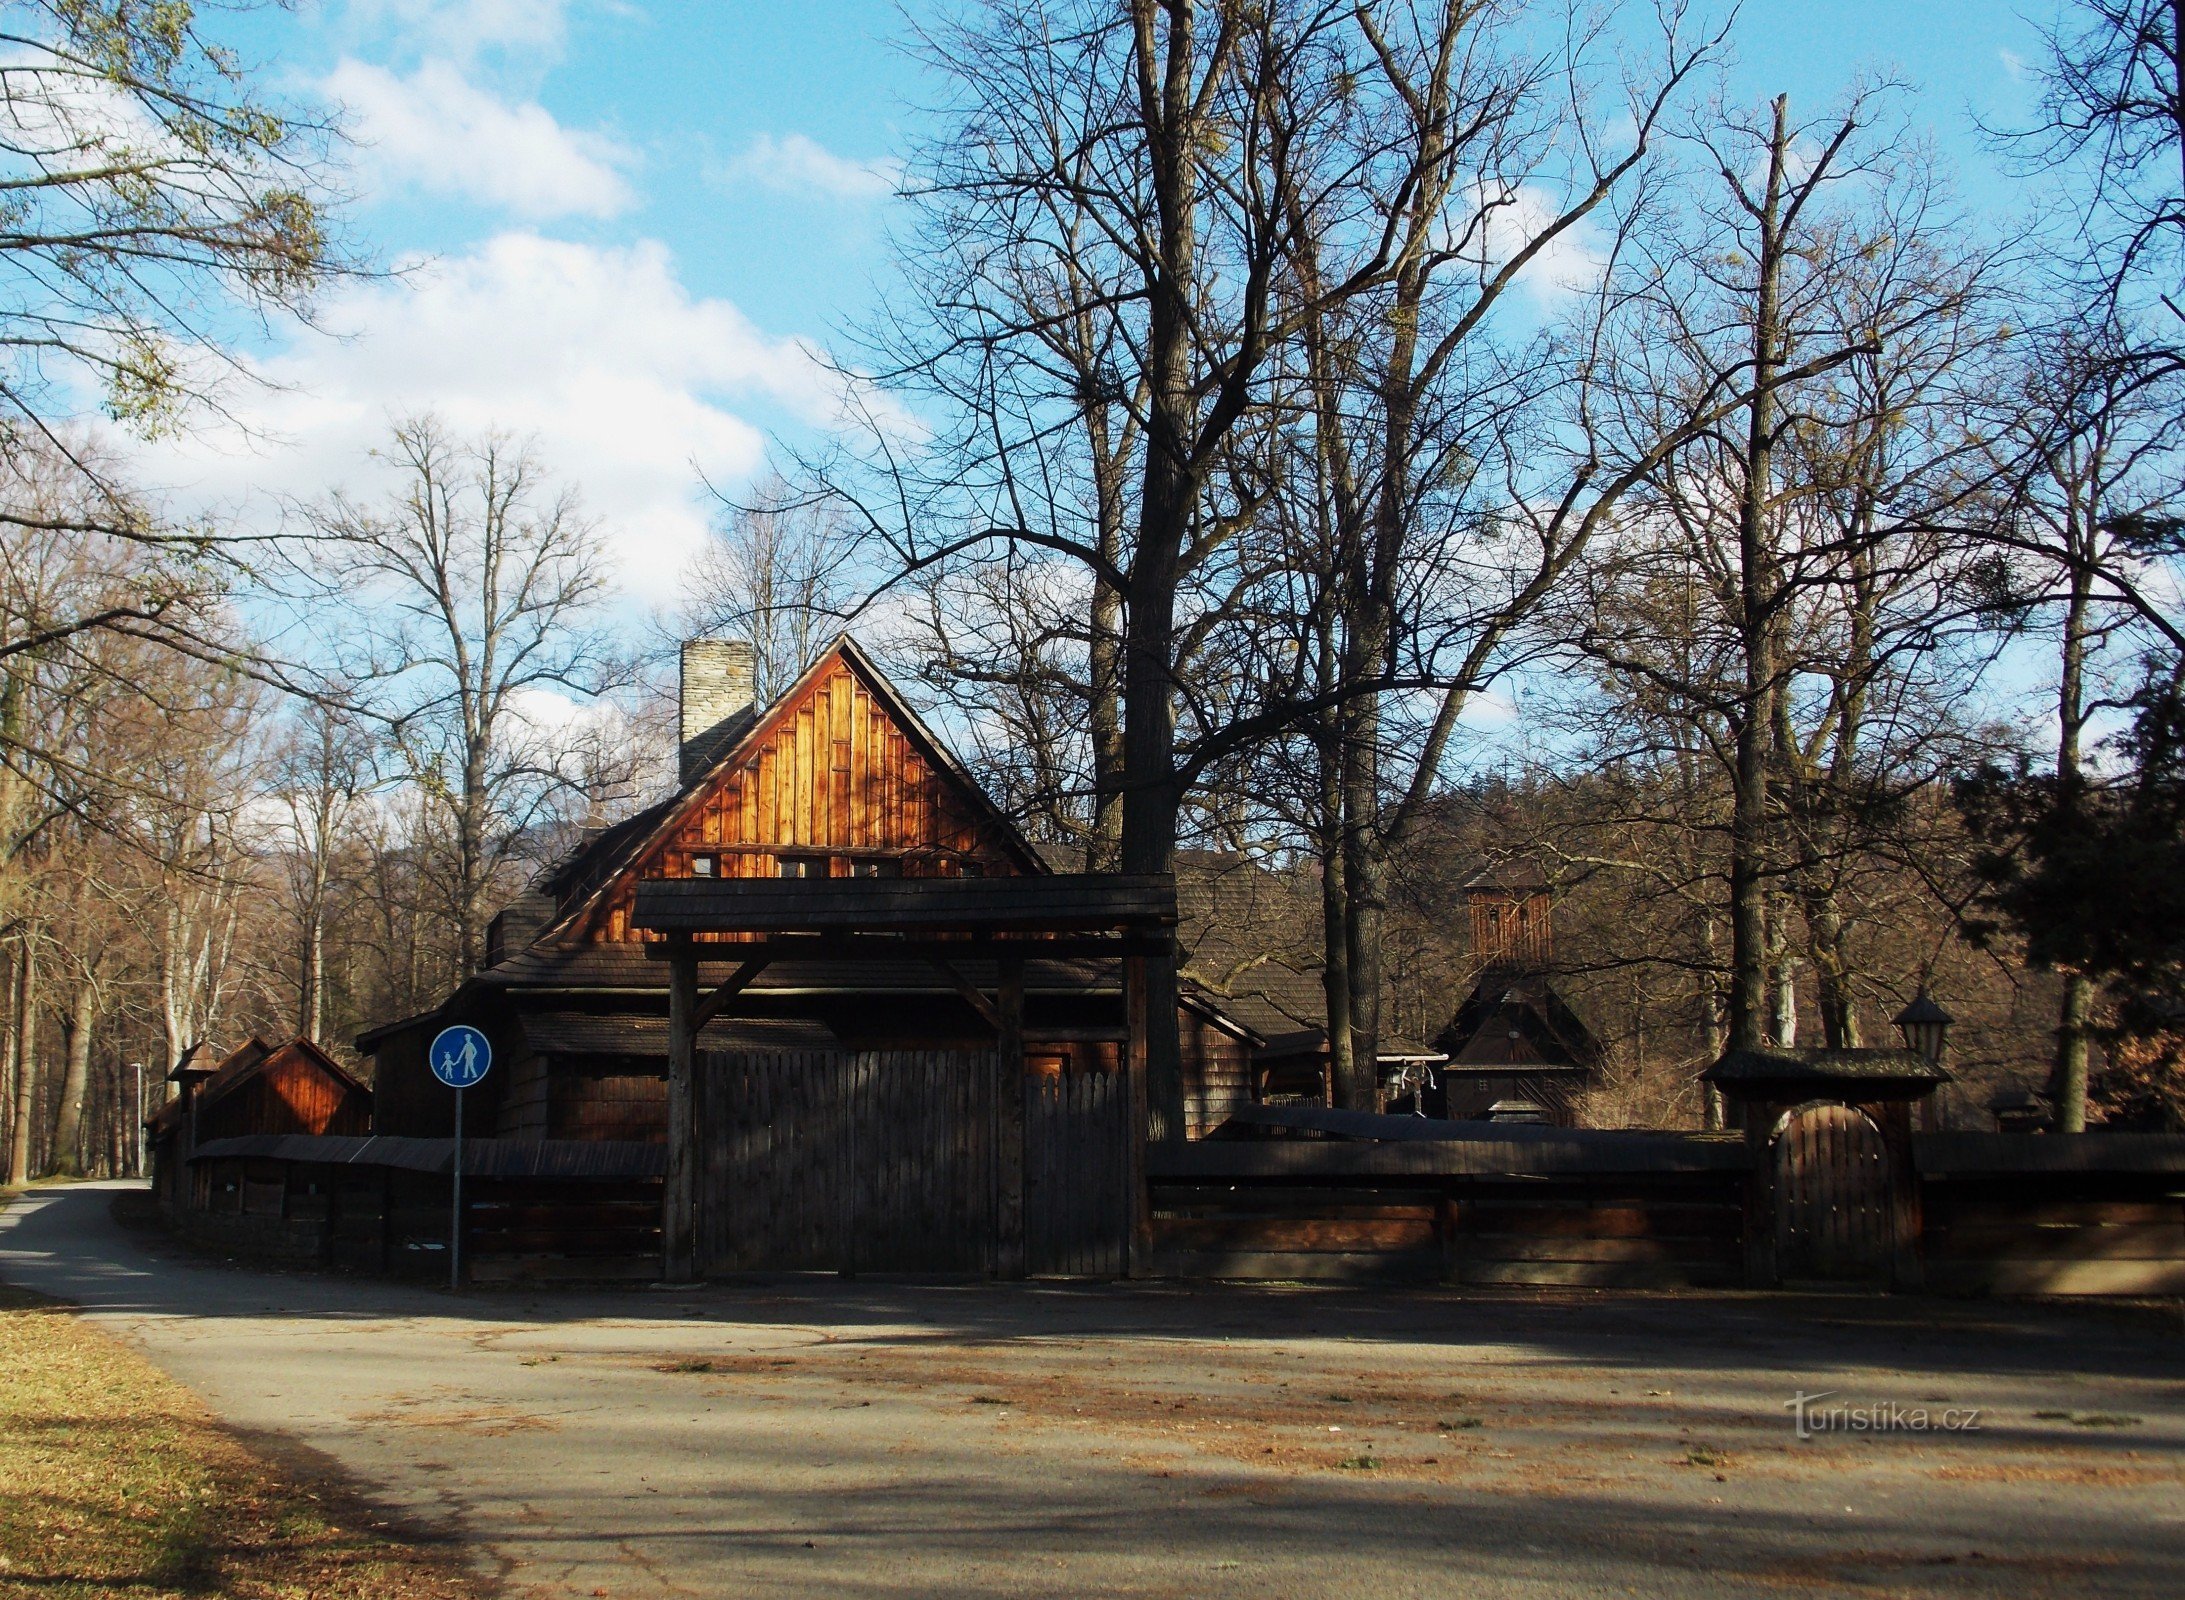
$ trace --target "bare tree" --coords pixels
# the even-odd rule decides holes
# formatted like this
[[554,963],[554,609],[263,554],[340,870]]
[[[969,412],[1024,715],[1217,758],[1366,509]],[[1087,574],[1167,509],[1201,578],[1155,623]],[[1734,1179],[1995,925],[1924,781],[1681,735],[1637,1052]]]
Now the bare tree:
[[853,594],[843,566],[854,550],[855,531],[846,525],[841,507],[828,500],[799,500],[778,475],[761,484],[745,502],[721,501],[721,520],[686,581],[683,614],[687,634],[730,634],[754,645],[755,693],[766,704],[786,690],[840,630]]
[[526,714],[525,697],[553,693],[597,694],[619,679],[622,671],[595,619],[610,586],[597,531],[570,489],[553,490],[546,467],[532,449],[495,432],[464,442],[429,415],[397,423],[384,455],[400,485],[374,505],[337,492],[309,513],[316,537],[303,554],[324,562],[344,590],[322,594],[321,604],[371,612],[370,647],[343,664],[347,676],[392,731],[391,757],[445,831],[444,901],[456,931],[454,977],[478,968],[493,894],[521,850],[523,832],[567,777]]
[[297,1027],[306,1038],[322,1038],[326,1009],[326,941],[339,860],[349,843],[357,808],[371,788],[370,747],[354,719],[327,703],[303,706],[279,755],[278,786],[289,819],[285,849],[288,885],[298,918]]
[[[1411,274],[1415,307],[1441,272],[1471,279],[1472,322],[1449,341],[1459,347],[1527,263],[1596,208],[1629,169],[1627,144],[1601,155],[1593,123],[1558,144],[1538,61],[1512,58],[1513,14],[1495,5],[1244,5],[1231,0],[1010,0],[927,36],[927,53],[950,87],[945,134],[914,165],[919,311],[874,343],[882,380],[940,401],[947,419],[936,448],[909,459],[877,416],[871,481],[848,491],[898,571],[914,572],[1006,545],[1065,555],[1088,574],[1080,664],[1094,792],[1093,856],[1131,871],[1166,872],[1201,781],[1314,709],[1289,631],[1262,629],[1256,589],[1281,578],[1254,537],[1282,471],[1278,423],[1295,399],[1283,354],[1312,323]],[[1151,1079],[1157,1129],[1180,1126],[1180,1065],[1165,1025],[1174,996],[1155,994]],[[1506,245],[1514,212],[1568,179],[1569,199]],[[1399,686],[1367,644],[1371,683],[1339,685],[1336,697]],[[1695,52],[1672,41],[1668,81],[1680,81]],[[1660,108],[1645,89],[1631,108],[1643,131]]]
[[[1953,374],[1980,339],[1973,303],[1981,256],[1948,238],[1950,222],[1919,155],[1882,120],[1886,94],[1864,90],[1819,124],[1799,126],[1780,97],[1754,119],[1728,117],[1696,146],[1719,196],[1696,212],[1695,229],[1638,268],[1654,321],[1622,386],[1640,438],[1658,438],[1675,418],[1740,390],[1734,423],[1699,431],[1652,479],[1637,513],[1677,532],[1657,584],[1674,588],[1680,563],[1692,562],[1726,632],[1698,681],[1676,681],[1669,656],[1619,650],[1607,632],[1590,641],[1623,672],[1654,679],[1695,716],[1720,719],[1730,780],[1727,1032],[1731,1048],[1758,1048],[1791,1034],[1785,888],[1802,873],[1824,952],[1836,948],[1815,848],[1818,816],[1855,794],[1867,698],[1908,653],[1932,647],[1952,597],[1933,539],[1974,492],[1969,439],[1921,433],[1906,418],[1936,415],[1938,377]],[[1830,986],[1830,1037],[1841,1042],[1854,1026],[1842,985]],[[1806,858],[1783,808],[1786,787],[1803,795]],[[1799,694],[1821,692],[1810,736],[1794,731]],[[1873,635],[1883,607],[1897,608],[1895,645],[1881,651]]]
[[2066,264],[2066,276],[2090,277],[2101,299],[2127,320],[2159,304],[2175,319],[2185,320],[2176,298],[2179,269],[2185,258],[2185,58],[2185,0],[2070,0],[2043,31],[2046,60],[2039,64],[2042,92],[2033,124],[2002,134],[2034,167],[2055,173],[2080,224],[2081,257]]

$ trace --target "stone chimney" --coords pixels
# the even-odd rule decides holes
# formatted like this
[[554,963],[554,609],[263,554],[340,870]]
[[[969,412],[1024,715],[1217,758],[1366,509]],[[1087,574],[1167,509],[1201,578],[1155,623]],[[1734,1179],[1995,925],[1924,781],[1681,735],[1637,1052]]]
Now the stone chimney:
[[729,725],[752,706],[756,656],[752,644],[740,640],[692,639],[681,645],[679,705],[680,716],[679,781],[687,786],[721,754]]

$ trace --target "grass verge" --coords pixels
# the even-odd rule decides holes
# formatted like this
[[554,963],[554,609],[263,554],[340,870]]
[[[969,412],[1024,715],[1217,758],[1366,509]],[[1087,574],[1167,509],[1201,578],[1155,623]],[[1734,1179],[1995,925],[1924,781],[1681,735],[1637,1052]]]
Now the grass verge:
[[191,1393],[122,1345],[51,1302],[0,1285],[0,1598],[147,1600],[216,1595],[244,1600],[365,1600],[476,1600],[490,1589],[466,1570],[451,1549],[403,1536],[333,1484],[310,1482],[258,1458],[215,1422]]

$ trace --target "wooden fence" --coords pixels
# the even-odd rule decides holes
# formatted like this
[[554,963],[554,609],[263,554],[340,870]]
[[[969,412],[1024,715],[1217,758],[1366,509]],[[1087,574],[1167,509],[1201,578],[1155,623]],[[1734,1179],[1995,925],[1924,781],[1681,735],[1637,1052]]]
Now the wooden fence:
[[1450,1142],[1215,1141],[1148,1150],[1150,1273],[1161,1276],[1296,1279],[1380,1279],[1485,1284],[1520,1283],[1642,1287],[1722,1286],[1739,1282],[1746,1160],[1743,1142],[1733,1138],[1565,1133],[1543,1138],[1528,1129],[1517,1135]]
[[[196,1163],[198,1203],[175,1213],[178,1229],[197,1242],[238,1253],[388,1276],[445,1280],[452,1205],[448,1167],[453,1141],[256,1136],[227,1146],[265,1146],[267,1154],[213,1151]],[[661,1275],[659,1162],[657,1148],[535,1141],[472,1141],[466,1148],[464,1206],[466,1274],[472,1281],[653,1280]]]
[[[1156,1275],[1247,1279],[1386,1279],[1464,1284],[1770,1288],[1784,1281],[1888,1282],[1886,1238],[1870,1238],[1883,1209],[1874,1187],[1884,1179],[1873,1153],[1829,1135],[1794,1138],[1767,1158],[1796,1168],[1798,1181],[1774,1186],[1796,1215],[1755,1215],[1752,1149],[1734,1136],[1469,1128],[1458,1138],[1415,1120],[1316,1112],[1254,1131],[1322,1132],[1316,1122],[1349,1129],[1349,1136],[1215,1140],[1181,1147],[1149,1147],[1149,1271]],[[1953,1294],[2185,1294],[2185,1137],[2095,1133],[2081,1136],[1917,1135],[1912,1142],[1914,1277],[1902,1285]],[[1763,1282],[1750,1277],[1745,1245],[1749,1229],[1813,1239],[1814,1248],[1786,1250]],[[1414,1125],[1378,1138],[1379,1123],[1410,1120]]]
[[[1124,1079],[1112,1073],[1032,1077],[1006,1096],[993,1055],[765,1055],[712,1058],[707,1239],[713,1269],[994,1272],[1015,1232],[1032,1273],[1650,1287],[1773,1286],[1777,1269],[1751,1278],[1750,1236],[1777,1238],[1778,1218],[1753,1209],[1756,1148],[1736,1136],[1464,1128],[1326,1112],[1272,1119],[1252,1131],[1285,1135],[1148,1147],[1141,1253],[1125,1259],[1131,1180]],[[2185,1137],[2096,1134],[2072,1136],[1918,1135],[1892,1182],[1911,1182],[1918,1286],[1953,1294],[2185,1294]],[[229,1141],[201,1152],[177,1223],[200,1241],[241,1252],[431,1279],[446,1273],[449,1141],[288,1137]],[[466,1149],[467,1250],[475,1279],[651,1279],[660,1273],[661,1146],[493,1140]],[[1868,1282],[1872,1253],[1847,1257]],[[1830,1202],[1799,1191],[1807,1213]],[[1380,1138],[1381,1122],[1411,1124]]]
[[1913,1140],[1923,1214],[1922,1244],[1926,1284],[1944,1293],[2163,1295],[2185,1294],[2185,1136],[2092,1133],[2070,1136],[1935,1134]]

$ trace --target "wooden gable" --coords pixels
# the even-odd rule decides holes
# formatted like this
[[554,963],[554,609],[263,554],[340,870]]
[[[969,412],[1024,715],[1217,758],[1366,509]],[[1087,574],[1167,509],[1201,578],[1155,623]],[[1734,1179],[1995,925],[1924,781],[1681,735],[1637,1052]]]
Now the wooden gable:
[[372,1092],[307,1039],[299,1037],[276,1048],[255,1037],[228,1058],[198,1094],[198,1140],[252,1134],[363,1134],[370,1131]]
[[1043,873],[1044,866],[969,779],[948,758],[875,668],[847,640],[830,649],[676,806],[662,826],[599,896],[579,925],[590,940],[620,942],[642,937],[628,927],[634,883],[645,878],[783,877],[785,863],[831,877],[876,872],[905,876],[1009,876]]

